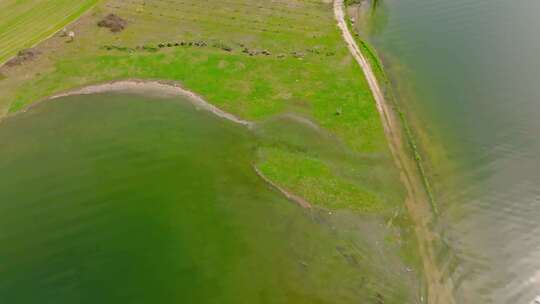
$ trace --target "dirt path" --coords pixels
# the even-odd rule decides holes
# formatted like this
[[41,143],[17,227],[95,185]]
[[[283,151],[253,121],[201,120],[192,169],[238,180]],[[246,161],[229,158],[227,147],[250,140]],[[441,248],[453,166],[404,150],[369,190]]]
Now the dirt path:
[[419,250],[422,257],[428,296],[427,303],[434,304],[454,304],[455,302],[452,292],[452,283],[449,279],[445,279],[442,271],[436,261],[436,254],[432,244],[438,240],[438,235],[433,232],[430,226],[434,218],[430,202],[415,161],[410,154],[406,145],[407,139],[403,131],[399,117],[391,105],[387,102],[369,63],[360,50],[346,24],[343,0],[334,0],[334,14],[343,37],[353,57],[362,69],[376,103],[391,152],[397,166],[400,171],[401,179],[407,190],[406,204],[410,215],[415,224],[415,230],[419,244]]

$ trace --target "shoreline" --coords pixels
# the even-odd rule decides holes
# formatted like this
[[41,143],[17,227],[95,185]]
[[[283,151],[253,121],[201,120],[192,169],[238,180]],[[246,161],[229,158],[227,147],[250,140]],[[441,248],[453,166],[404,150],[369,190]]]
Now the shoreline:
[[[159,97],[171,97],[178,96],[185,97],[196,107],[212,113],[219,117],[247,127],[249,129],[255,124],[254,122],[243,120],[232,114],[224,111],[211,104],[199,95],[182,87],[178,83],[171,81],[148,80],[136,79],[128,79],[126,80],[116,80],[98,84],[93,84],[55,94],[30,105],[19,111],[12,114],[17,114],[21,112],[25,112],[41,102],[49,101],[64,97],[80,95],[87,95],[111,92],[116,93],[130,93],[151,95]],[[259,179],[260,178],[267,184],[279,192],[289,200],[297,204],[304,209],[311,209],[312,205],[304,199],[286,190],[269,179],[254,165],[251,165]]]
[[312,205],[307,201],[301,197],[294,194],[286,190],[275,183],[268,178],[254,165],[252,165],[252,167],[258,176],[267,184],[279,192],[283,195],[289,200],[297,204],[301,207],[305,209],[311,209]]
[[[170,81],[131,79],[125,80],[117,80],[96,84],[92,84],[58,93],[31,104],[25,108],[6,116],[0,119],[0,123],[4,119],[28,110],[37,105],[47,101],[52,101],[59,98],[81,95],[90,95],[110,92],[117,93],[144,94],[159,97],[172,97],[179,96],[187,98],[197,109],[201,109],[209,112],[219,117],[247,127],[250,130],[255,124],[255,122],[243,120],[232,114],[224,111],[211,104],[199,95],[182,87],[177,82]],[[303,198],[286,190],[268,178],[253,164],[252,167],[258,177],[263,180],[266,184],[280,193],[287,199],[295,203],[304,209],[311,209],[312,205]]]
[[116,80],[103,83],[87,85],[82,87],[68,90],[67,91],[55,94],[31,105],[21,111],[26,111],[34,105],[42,102],[75,95],[86,95],[104,93],[110,92],[115,93],[125,93],[148,94],[160,97],[173,97],[178,96],[187,98],[197,109],[201,109],[210,112],[219,117],[250,128],[254,125],[254,122],[244,120],[232,114],[222,110],[208,102],[198,94],[184,88],[178,83],[171,81],[132,79]]
[[344,0],[334,0],[334,15],[343,38],[351,54],[362,70],[372,94],[383,125],[384,132],[387,138],[390,150],[400,174],[402,182],[407,191],[407,197],[405,203],[411,217],[415,224],[415,230],[419,245],[419,249],[422,259],[427,289],[427,302],[437,304],[451,304],[455,303],[452,292],[452,283],[448,279],[444,280],[443,272],[437,264],[436,253],[431,243],[439,238],[430,227],[434,217],[428,191],[424,186],[416,161],[408,153],[404,144],[407,138],[404,132],[400,116],[394,110],[391,104],[386,101],[369,61],[365,58],[350,31],[345,20]]

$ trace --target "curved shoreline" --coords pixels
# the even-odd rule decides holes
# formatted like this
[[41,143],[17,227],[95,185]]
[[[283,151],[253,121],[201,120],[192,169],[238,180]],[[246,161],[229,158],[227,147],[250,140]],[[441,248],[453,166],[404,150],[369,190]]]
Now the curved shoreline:
[[157,96],[170,97],[178,96],[185,97],[196,107],[212,113],[219,117],[248,127],[249,128],[253,126],[254,122],[241,119],[230,113],[226,112],[211,104],[204,99],[199,95],[182,87],[177,83],[170,81],[146,80],[132,79],[122,80],[112,81],[104,83],[85,86],[80,88],[73,89],[60,93],[56,94],[44,99],[43,101],[56,99],[58,98],[76,95],[85,95],[103,93],[109,92],[149,94]]
[[[35,103],[22,110],[24,112],[36,105],[42,102],[53,100],[64,97],[80,95],[89,95],[109,92],[130,93],[150,95],[160,97],[173,97],[178,96],[185,97],[196,107],[212,113],[219,117],[247,127],[248,129],[254,126],[255,122],[244,120],[230,113],[224,111],[211,104],[199,95],[182,87],[177,82],[167,81],[132,79],[126,80],[119,80],[85,86],[78,88],[67,90],[67,91],[55,94]],[[297,204],[304,209],[311,209],[312,205],[307,201],[301,197],[291,193],[267,178],[255,165],[251,165],[259,179],[260,178],[267,184],[279,192],[289,200]],[[315,123],[313,126],[318,127]]]
[[415,224],[415,231],[418,239],[419,249],[423,264],[428,294],[427,302],[434,304],[454,304],[455,300],[452,293],[452,282],[448,279],[444,280],[444,275],[437,262],[436,253],[431,243],[439,238],[430,227],[433,220],[433,212],[430,199],[418,171],[415,160],[410,157],[405,146],[406,137],[403,133],[399,117],[392,107],[386,100],[369,62],[362,53],[350,31],[345,20],[344,0],[334,0],[334,14],[339,28],[351,54],[362,70],[367,81],[378,110],[393,158],[400,172],[401,179],[407,191],[407,197],[405,203],[411,217]]

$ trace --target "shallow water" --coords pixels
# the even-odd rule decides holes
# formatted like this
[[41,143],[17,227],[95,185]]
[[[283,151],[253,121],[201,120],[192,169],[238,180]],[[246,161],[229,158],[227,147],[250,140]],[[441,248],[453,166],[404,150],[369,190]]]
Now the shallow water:
[[[255,157],[256,144],[271,137],[272,121],[255,132],[197,109],[184,99],[148,97],[122,94],[101,94],[67,97],[40,104],[0,123],[0,303],[359,303],[402,303],[417,297],[415,278],[408,273],[397,255],[397,247],[383,242],[389,233],[379,219],[342,212],[307,211],[285,199],[256,176],[252,168]],[[278,120],[281,132],[289,124],[302,134],[302,124]]]
[[540,2],[535,0],[505,1],[458,0],[454,1],[383,0],[371,22],[370,39],[381,53],[400,94],[400,99],[412,110],[435,140],[446,144],[452,166],[438,165],[435,169],[439,203],[443,213],[441,223],[451,251],[442,254],[442,264],[451,265],[447,272],[456,284],[456,295],[459,303],[529,303],[540,291],[540,142],[537,137],[540,130],[540,29]]

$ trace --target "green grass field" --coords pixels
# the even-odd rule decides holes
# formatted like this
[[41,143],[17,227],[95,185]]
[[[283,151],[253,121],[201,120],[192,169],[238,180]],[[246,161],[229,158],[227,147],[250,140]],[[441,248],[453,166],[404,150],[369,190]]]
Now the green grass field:
[[51,35],[69,23],[77,19],[86,11],[96,4],[100,0],[41,0],[37,1],[19,0],[5,0],[0,2],[0,64],[16,54],[19,50],[30,47]]

